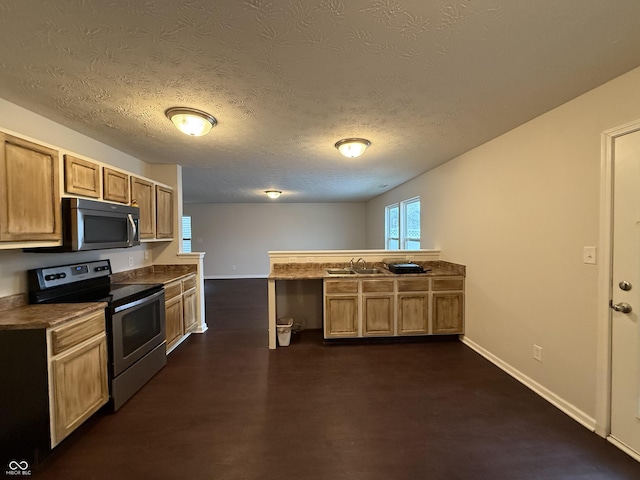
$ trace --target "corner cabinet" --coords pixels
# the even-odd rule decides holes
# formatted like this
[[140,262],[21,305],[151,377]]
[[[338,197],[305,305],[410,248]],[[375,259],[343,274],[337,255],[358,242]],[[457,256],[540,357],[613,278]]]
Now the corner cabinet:
[[53,149],[6,134],[0,133],[2,144],[0,151],[0,242],[58,241],[62,239],[59,181],[59,153]]
[[324,339],[342,338],[371,337],[415,336],[464,333],[464,277],[419,277],[398,276],[394,278],[347,279],[330,278],[324,280]]

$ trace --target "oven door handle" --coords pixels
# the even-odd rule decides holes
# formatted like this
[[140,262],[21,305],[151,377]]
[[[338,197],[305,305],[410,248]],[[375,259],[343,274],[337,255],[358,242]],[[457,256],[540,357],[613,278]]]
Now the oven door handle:
[[128,243],[129,246],[133,246],[135,238],[136,238],[137,230],[132,214],[127,214],[127,217],[130,225]]
[[130,302],[124,305],[119,306],[114,309],[114,314],[124,310],[132,308],[145,303],[150,303],[155,300],[160,296],[164,295],[164,288],[162,290],[153,294],[132,302]]

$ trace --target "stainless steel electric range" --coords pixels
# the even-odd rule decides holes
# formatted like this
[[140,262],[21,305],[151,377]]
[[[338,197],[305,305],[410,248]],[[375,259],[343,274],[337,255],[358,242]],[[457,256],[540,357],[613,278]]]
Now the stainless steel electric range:
[[164,292],[163,284],[114,284],[110,282],[111,269],[110,260],[102,260],[28,270],[30,303],[58,303],[107,302],[106,317],[106,325],[109,350],[109,378],[110,404],[115,412],[166,364],[165,317]]

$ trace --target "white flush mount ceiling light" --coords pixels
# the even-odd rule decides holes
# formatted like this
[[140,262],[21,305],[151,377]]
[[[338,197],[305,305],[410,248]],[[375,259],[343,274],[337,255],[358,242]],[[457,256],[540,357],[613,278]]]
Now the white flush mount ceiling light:
[[337,142],[335,146],[340,152],[344,156],[348,158],[355,158],[363,154],[367,147],[371,145],[371,142],[368,140],[360,138],[350,138],[346,139],[343,139]]
[[217,124],[217,120],[211,115],[202,111],[186,107],[175,107],[168,109],[165,113],[166,115],[181,132],[191,136],[201,136],[206,134]]
[[266,193],[266,194],[269,198],[274,199],[278,198],[281,194],[283,192],[276,190],[268,190],[264,192]]

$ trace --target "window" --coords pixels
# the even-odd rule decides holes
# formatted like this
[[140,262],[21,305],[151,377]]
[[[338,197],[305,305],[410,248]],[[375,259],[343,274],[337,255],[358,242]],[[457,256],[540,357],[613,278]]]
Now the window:
[[390,205],[385,208],[385,248],[390,250],[407,249],[420,249],[420,197],[416,197],[394,204]]
[[191,216],[182,216],[182,253],[191,253]]

